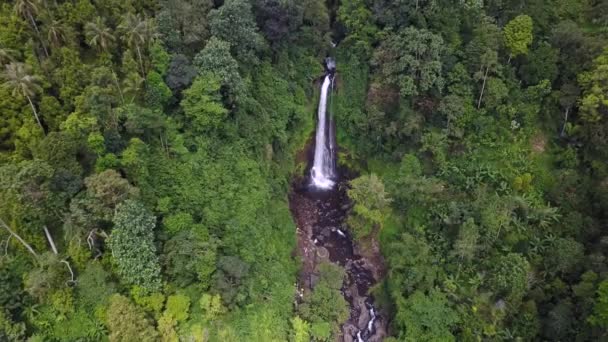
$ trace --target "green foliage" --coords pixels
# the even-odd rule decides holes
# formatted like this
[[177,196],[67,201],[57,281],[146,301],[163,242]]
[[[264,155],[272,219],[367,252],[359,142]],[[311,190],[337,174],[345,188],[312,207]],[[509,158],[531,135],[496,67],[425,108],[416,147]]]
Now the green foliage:
[[527,15],[519,15],[507,23],[504,28],[504,33],[505,45],[509,50],[511,56],[515,57],[519,55],[524,55],[528,53],[528,48],[533,39],[532,31],[533,27],[533,21],[531,17]]
[[169,88],[164,82],[161,75],[157,71],[153,71],[147,74],[146,81],[146,91],[144,99],[149,106],[153,108],[161,108],[166,105],[169,100],[172,96],[172,92]]
[[405,340],[418,341],[454,341],[456,340],[452,332],[453,327],[459,322],[458,314],[450,307],[446,297],[441,291],[434,289],[427,295],[420,291],[416,291],[402,303],[397,303],[404,308],[395,317],[396,321],[395,323],[401,330],[406,332],[402,335]]
[[246,278],[249,274],[250,266],[239,258],[234,256],[223,256],[218,259],[217,266],[217,270],[214,275],[215,282],[214,287],[218,291],[221,296],[221,298],[227,306],[232,307],[236,305],[243,304],[247,295],[244,287]]
[[117,291],[115,283],[112,282],[110,278],[111,274],[105,270],[101,264],[97,261],[93,261],[88,263],[86,267],[80,275],[79,275],[76,289],[79,303],[85,308],[92,309],[98,306],[105,306],[109,299],[109,297]]
[[250,2],[243,0],[227,0],[217,9],[211,10],[208,15],[210,30],[211,34],[221,40],[228,42],[235,56],[242,61],[250,61],[255,58],[256,52],[262,48],[264,44],[263,38],[259,35],[252,12]]
[[375,227],[381,228],[384,218],[387,214],[387,210],[391,200],[388,194],[385,190],[382,182],[373,172],[370,176],[365,175],[355,179],[350,182],[351,189],[348,190],[348,195],[354,204],[354,214],[349,217],[349,225],[354,229],[356,236],[362,236],[369,235]]
[[608,48],[603,53],[594,60],[593,64],[593,68],[590,72],[585,72],[579,75],[578,80],[584,90],[580,103],[581,116],[586,122],[595,123],[601,119],[608,107],[608,97],[606,89],[607,75],[606,71],[608,68]]
[[222,314],[225,310],[222,304],[221,297],[218,295],[212,295],[205,293],[200,297],[199,305],[202,311],[202,320],[207,323],[212,321],[218,318],[218,316]]
[[433,89],[441,90],[444,83],[442,75],[442,64],[440,58],[444,50],[442,37],[427,30],[409,27],[401,30],[398,34],[390,34],[381,44],[379,48],[375,53],[371,64],[379,69],[379,73],[385,82],[398,87],[401,95],[405,97],[423,94]]
[[340,291],[345,274],[345,271],[340,267],[336,265],[328,263],[323,263],[318,266],[319,280],[315,285],[312,292],[306,295],[299,309],[302,317],[311,323],[311,335],[313,339],[322,340],[327,340],[329,331],[335,332],[338,325],[347,319],[349,313],[348,304]]
[[69,274],[64,264],[60,263],[56,256],[50,253],[46,253],[41,257],[40,266],[34,269],[28,273],[24,281],[24,285],[27,292],[32,296],[42,302],[53,302],[51,297],[55,291],[59,290],[66,286],[66,282],[69,278]]
[[322,342],[329,341],[331,338],[331,324],[327,322],[316,322],[311,324],[310,330],[310,334],[313,341],[317,341]]
[[[219,80],[221,85],[230,95],[230,100],[234,101],[243,95],[245,88],[244,81],[239,73],[237,61],[230,55],[230,44],[213,36],[206,44],[204,49],[197,54],[194,60],[194,65],[198,68],[199,74],[208,75],[215,75],[216,79],[215,82]],[[198,87],[211,87],[206,89],[212,90],[215,83],[213,78],[206,75],[204,79],[211,80],[205,83],[201,78]]]
[[516,303],[518,301],[522,298],[525,292],[527,285],[528,274],[530,270],[530,266],[527,260],[519,254],[515,253],[510,253],[500,257],[494,262],[491,275],[489,279],[489,286],[496,291],[497,295],[506,295],[508,299]]
[[25,335],[26,328],[24,322],[14,322],[8,314],[4,310],[0,310],[0,336],[3,340],[11,342],[15,341],[22,341]]
[[597,326],[604,327],[608,326],[608,281],[604,281],[599,284],[596,295],[596,301],[593,308],[593,313],[588,319],[591,324]]
[[198,228],[194,225],[188,226],[165,243],[162,261],[165,268],[165,272],[170,276],[172,281],[182,286],[186,286],[197,281],[200,286],[207,289],[211,284],[211,276],[215,269],[217,255],[216,248],[216,242],[209,237],[203,227]]
[[341,43],[352,45],[353,48],[365,56],[371,54],[371,45],[375,42],[378,31],[377,27],[373,24],[372,17],[372,13],[366,6],[365,2],[361,0],[350,0],[342,2],[338,10],[338,20],[347,28],[347,35],[345,41]]
[[310,332],[311,328],[310,324],[300,318],[297,316],[291,319],[291,321],[293,330],[290,341],[295,342],[306,342],[310,341]]
[[531,174],[530,173],[526,173],[524,174],[516,177],[513,181],[513,188],[518,191],[528,192],[531,188],[531,185],[533,178]]
[[[360,238],[378,227],[378,245],[387,265],[375,303],[385,306],[393,340],[420,341],[535,340],[592,341],[605,339],[606,238],[603,230],[608,204],[606,65],[606,28],[608,8],[605,1],[418,1],[360,0],[291,2],[274,0],[48,1],[19,0],[0,4],[0,217],[7,227],[0,227],[0,341],[193,340],[243,341],[334,340],[349,310],[340,292],[344,273],[321,265],[317,284],[294,315],[293,286],[297,274],[296,231],[286,200],[300,151],[314,128],[315,94],[324,56],[337,58],[336,80],[329,107],[336,123],[341,163],[363,177],[353,180],[350,195],[355,203],[348,222]],[[43,227],[49,230],[60,253],[51,255]],[[32,258],[23,245],[31,245],[40,258]],[[73,267],[73,278],[62,259]]]
[[164,314],[173,318],[178,322],[181,322],[187,320],[189,315],[190,300],[187,296],[179,294],[168,296],[167,300],[165,312]]
[[197,77],[191,87],[184,92],[185,96],[182,104],[185,113],[192,122],[192,125],[195,130],[204,133],[213,132],[220,128],[228,112],[222,105],[219,92],[220,88],[220,83],[217,78],[209,74]]
[[107,314],[107,319],[106,323],[109,331],[109,340],[119,342],[136,341],[157,341],[158,334],[149,320],[142,311],[125,297],[120,295],[113,295],[110,299]]
[[138,285],[149,291],[154,291],[159,290],[161,285],[160,272],[160,267],[154,243],[154,235],[155,219],[141,203],[129,200],[117,206],[113,221],[115,225],[109,240],[109,246],[115,259],[118,272],[126,283],[132,285]]
[[459,227],[458,236],[453,246],[453,254],[457,257],[469,262],[474,259],[479,248],[478,244],[479,242],[479,228],[471,217]]

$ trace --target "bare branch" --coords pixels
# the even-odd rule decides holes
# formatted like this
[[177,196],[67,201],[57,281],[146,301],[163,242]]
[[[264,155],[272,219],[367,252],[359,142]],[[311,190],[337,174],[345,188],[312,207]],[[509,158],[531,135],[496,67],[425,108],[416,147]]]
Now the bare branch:
[[46,236],[48,240],[52,250],[54,254],[58,254],[58,251],[55,244],[53,239],[47,227],[45,226],[43,226],[44,231]]
[[38,255],[30,245],[22,238],[15,232],[0,218],[0,225],[4,228],[22,244],[36,259],[38,259]]
[[60,262],[64,263],[67,267],[71,275],[71,279],[67,281],[68,286],[69,285],[73,285],[76,284],[75,277],[74,278],[74,273],[68,261],[66,260],[61,260]]

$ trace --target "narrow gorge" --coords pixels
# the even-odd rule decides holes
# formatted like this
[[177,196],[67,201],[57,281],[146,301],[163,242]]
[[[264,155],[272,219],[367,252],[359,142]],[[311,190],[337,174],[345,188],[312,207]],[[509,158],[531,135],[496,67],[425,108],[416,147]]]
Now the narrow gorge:
[[320,90],[316,129],[314,143],[308,144],[304,152],[307,157],[308,166],[304,176],[294,180],[290,200],[290,207],[297,227],[298,251],[302,264],[298,282],[298,296],[297,301],[301,301],[305,293],[314,291],[319,277],[319,265],[328,261],[344,269],[346,274],[340,291],[349,304],[350,315],[347,321],[341,324],[339,340],[347,342],[380,341],[386,336],[387,320],[374,305],[374,299],[370,292],[371,287],[381,279],[383,270],[380,254],[377,248],[363,256],[347,225],[346,220],[352,206],[347,195],[348,182],[352,177],[352,171],[337,165],[337,147],[335,133],[335,124],[331,108],[332,93],[335,89],[336,65],[332,58],[326,58],[326,71]]

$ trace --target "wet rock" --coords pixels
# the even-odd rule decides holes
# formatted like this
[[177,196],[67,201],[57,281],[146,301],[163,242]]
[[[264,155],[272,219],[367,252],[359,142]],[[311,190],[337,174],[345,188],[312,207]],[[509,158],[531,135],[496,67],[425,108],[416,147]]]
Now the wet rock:
[[356,338],[355,337],[358,331],[357,327],[350,323],[346,323],[343,327],[343,334],[344,332],[343,341],[346,342],[356,342]]
[[359,318],[357,324],[358,329],[361,330],[365,330],[367,329],[367,325],[371,318],[370,314],[368,310],[365,302],[365,298],[359,297],[356,301],[355,305],[359,310]]
[[322,259],[326,259],[329,258],[329,252],[326,248],[322,247],[318,247],[317,250],[317,256]]

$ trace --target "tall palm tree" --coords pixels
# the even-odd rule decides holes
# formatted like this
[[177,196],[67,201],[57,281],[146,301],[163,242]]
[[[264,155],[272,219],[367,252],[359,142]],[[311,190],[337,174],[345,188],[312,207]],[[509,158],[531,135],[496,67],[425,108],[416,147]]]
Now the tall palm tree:
[[39,10],[38,11],[37,1],[33,0],[16,0],[14,7],[14,11],[25,20],[30,22],[35,30],[40,41],[46,56],[49,57],[49,54],[43,41],[42,42],[40,31],[36,22],[33,15],[37,15]]
[[118,28],[125,34],[127,43],[129,47],[136,50],[138,57],[142,76],[145,76],[145,70],[143,65],[142,48],[148,45],[151,41],[157,37],[155,25],[153,19],[143,20],[137,15],[128,12],[123,18]]
[[126,94],[130,94],[131,98],[130,102],[132,103],[135,99],[139,90],[141,90],[144,80],[137,72],[130,72],[127,76],[123,81],[123,89]]
[[96,48],[100,51],[107,51],[107,50],[115,40],[110,28],[106,26],[104,21],[101,17],[97,17],[95,21],[87,23],[85,26],[85,33],[87,40],[88,45]]
[[6,48],[0,48],[0,65],[4,66],[5,65],[15,60],[15,56],[17,52],[15,50]]
[[44,133],[44,129],[39,118],[39,116],[33,103],[32,98],[38,93],[42,91],[40,84],[40,77],[31,74],[31,68],[25,64],[17,62],[13,62],[6,65],[6,69],[4,75],[5,82],[4,85],[12,89],[13,96],[23,95],[28,100],[35,118],[38,124]]
[[59,47],[65,40],[65,29],[63,25],[60,20],[53,19],[46,25],[47,29],[47,39],[49,43],[52,47]]

